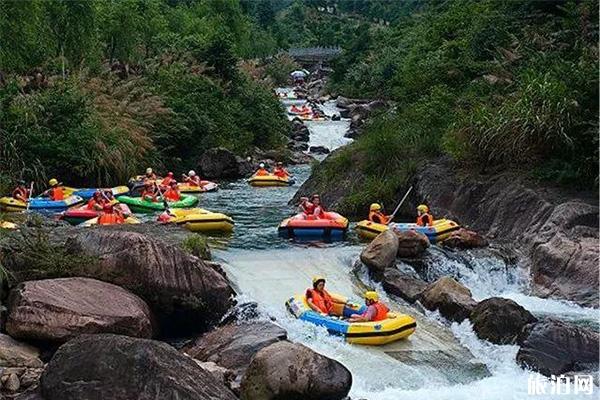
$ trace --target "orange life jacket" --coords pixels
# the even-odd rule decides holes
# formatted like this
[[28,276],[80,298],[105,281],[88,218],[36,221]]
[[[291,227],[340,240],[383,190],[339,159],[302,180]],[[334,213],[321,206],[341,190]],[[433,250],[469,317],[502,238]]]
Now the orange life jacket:
[[[387,313],[389,312],[389,308],[379,301],[372,304],[376,309],[377,312],[371,321],[379,321],[383,320],[387,318]],[[367,311],[365,311],[362,315],[362,317],[366,317],[367,313]]]
[[289,174],[285,169],[281,168],[275,168],[273,172],[274,175],[279,177],[284,178],[289,176]]
[[[416,224],[419,226],[432,226],[434,221],[433,217],[430,213],[427,213],[417,216]],[[426,215],[428,218],[428,220],[427,225],[423,220]]]
[[328,313],[332,310],[333,306],[333,301],[331,297],[325,289],[322,294],[318,291],[310,288],[306,291],[309,292],[313,303],[316,307],[324,313]]
[[56,201],[64,200],[64,195],[63,188],[61,187],[55,187],[50,189],[50,196],[49,196],[51,200]]
[[257,176],[265,176],[269,175],[269,173],[266,169],[262,168],[259,168],[255,174]]
[[161,181],[160,186],[168,187],[170,184],[170,182],[174,180],[174,179],[170,177],[166,177]]
[[163,196],[167,199],[173,201],[178,201],[182,198],[181,197],[180,193],[176,190],[172,189],[168,189],[164,194]]
[[98,217],[97,223],[101,225],[120,224],[124,223],[124,218],[122,215],[114,213],[104,213]]
[[369,221],[386,225],[389,223],[389,217],[385,215],[379,211],[370,211],[368,217]]

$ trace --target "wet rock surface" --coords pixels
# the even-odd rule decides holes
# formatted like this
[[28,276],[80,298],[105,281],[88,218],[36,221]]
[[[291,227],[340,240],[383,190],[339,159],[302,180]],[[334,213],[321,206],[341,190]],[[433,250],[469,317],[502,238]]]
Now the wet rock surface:
[[477,303],[473,300],[472,295],[470,290],[452,278],[450,277],[443,277],[428,285],[420,297],[420,301],[424,307],[430,310],[438,310],[442,316],[453,321],[461,322],[469,316]]
[[484,247],[488,245],[488,243],[486,239],[478,233],[464,228],[460,228],[449,235],[448,238],[444,239],[441,243],[445,247],[461,249],[468,249]]
[[188,400],[233,400],[237,397],[212,375],[201,367],[192,359],[178,352],[167,344],[155,341],[108,334],[101,335],[82,335],[61,346],[50,361],[41,378],[41,392],[45,400],[101,400],[105,399],[120,400],[138,399],[143,400],[170,399]]
[[384,290],[389,293],[397,296],[405,300],[410,303],[416,302],[420,297],[428,284],[424,281],[414,274],[410,274],[404,273],[394,268],[387,268],[384,272],[382,283]]
[[65,341],[82,333],[117,333],[132,336],[147,338],[153,336],[152,316],[149,308],[143,300],[118,286],[93,279],[83,278],[61,278],[54,279],[24,282],[11,291],[9,299],[9,313],[6,329],[11,336],[16,338],[45,341]]
[[397,257],[416,257],[424,253],[430,245],[428,238],[423,234],[412,230],[402,231],[394,231],[395,235],[397,236],[398,244]]
[[392,230],[386,230],[378,235],[377,237],[370,242],[362,252],[360,256],[361,261],[368,267],[370,271],[376,275],[382,274],[385,269],[393,266],[398,252],[399,241],[397,236]]
[[482,300],[471,312],[470,319],[473,325],[473,329],[479,338],[484,339],[497,344],[514,344],[525,326],[538,320],[530,312],[512,300],[502,298],[495,297]]
[[597,371],[600,345],[598,332],[596,331],[554,319],[547,319],[536,323],[528,325],[519,336],[518,341],[521,346],[516,357],[517,361],[523,366],[538,371],[546,376],[562,374],[571,371],[585,371],[590,370]]
[[283,341],[271,345],[258,352],[252,361],[242,382],[241,391],[241,400],[270,400],[281,399],[332,400],[343,399],[349,392],[352,382],[352,377],[348,369],[338,362],[317,353],[302,345]]

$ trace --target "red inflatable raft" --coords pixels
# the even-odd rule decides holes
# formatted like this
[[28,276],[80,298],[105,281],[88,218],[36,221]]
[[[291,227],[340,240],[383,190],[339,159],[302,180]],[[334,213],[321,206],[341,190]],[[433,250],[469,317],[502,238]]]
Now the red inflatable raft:
[[327,238],[340,239],[344,237],[348,227],[348,220],[344,217],[334,212],[324,212],[325,218],[317,218],[303,214],[299,214],[293,217],[283,220],[278,229],[280,235],[286,237],[309,238]]

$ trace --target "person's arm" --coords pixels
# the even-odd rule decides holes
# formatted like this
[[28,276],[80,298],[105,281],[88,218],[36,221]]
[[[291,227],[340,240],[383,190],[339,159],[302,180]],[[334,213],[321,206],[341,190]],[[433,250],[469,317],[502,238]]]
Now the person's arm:
[[359,314],[352,314],[348,321],[351,322],[367,322],[371,321],[374,317],[376,313],[376,311],[375,307],[371,306],[369,306],[364,316],[363,316]]

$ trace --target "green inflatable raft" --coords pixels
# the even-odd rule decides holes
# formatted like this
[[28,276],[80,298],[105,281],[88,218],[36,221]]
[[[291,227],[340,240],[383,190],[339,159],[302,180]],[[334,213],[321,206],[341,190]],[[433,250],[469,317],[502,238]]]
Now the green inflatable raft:
[[[133,212],[152,212],[165,210],[164,202],[161,200],[155,202],[144,200],[140,197],[119,196],[117,201],[128,205]],[[198,198],[192,195],[181,195],[181,200],[174,202],[168,202],[169,208],[185,208],[192,207],[198,203]]]

